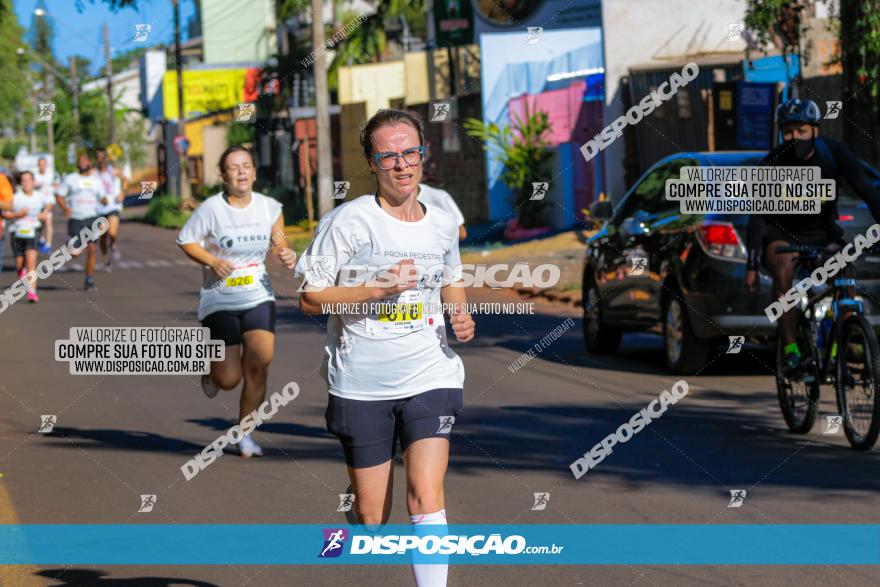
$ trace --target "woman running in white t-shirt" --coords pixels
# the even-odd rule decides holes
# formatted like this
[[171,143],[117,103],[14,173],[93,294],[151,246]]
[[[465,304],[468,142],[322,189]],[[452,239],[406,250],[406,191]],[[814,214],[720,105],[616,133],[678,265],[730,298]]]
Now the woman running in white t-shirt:
[[[299,306],[305,314],[324,313],[327,304],[350,304],[343,314],[330,312],[324,367],[330,397],[325,416],[328,429],[341,441],[355,498],[354,506],[361,524],[386,524],[391,510],[393,460],[398,440],[402,448],[407,480],[407,504],[413,525],[445,525],[444,480],[447,469],[452,427],[463,406],[463,363],[447,344],[444,315],[439,303],[456,304],[450,322],[457,339],[464,343],[474,338],[474,322],[461,306],[466,302],[465,290],[455,284],[461,277],[457,221],[449,212],[417,200],[425,150],[421,119],[409,112],[382,109],[368,121],[360,136],[364,154],[377,182],[377,193],[362,196],[336,208],[308,248],[297,267],[296,275],[305,279]],[[446,585],[446,564],[414,564],[417,585]]]
[[[270,250],[290,270],[296,265],[296,254],[287,245],[280,202],[251,190],[257,177],[252,153],[241,147],[230,147],[220,157],[219,166],[224,182],[224,191],[205,200],[194,212],[180,232],[177,242],[191,259],[203,266],[204,272],[197,319],[211,331],[211,338],[225,341],[225,361],[211,363],[211,374],[202,376],[202,387],[207,397],[215,397],[220,389],[234,389],[244,379],[240,404],[240,419],[258,408],[265,396],[269,366],[274,353],[276,307],[274,295],[264,261]],[[248,434],[237,444],[242,457],[262,456],[262,450]]]

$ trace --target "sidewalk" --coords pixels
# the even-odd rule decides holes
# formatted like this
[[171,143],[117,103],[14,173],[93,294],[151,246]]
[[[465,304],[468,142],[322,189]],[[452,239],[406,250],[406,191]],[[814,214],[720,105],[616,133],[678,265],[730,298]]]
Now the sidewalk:
[[513,288],[523,297],[544,297],[550,301],[579,306],[582,298],[581,287],[582,274],[586,250],[585,240],[594,233],[576,230],[563,232],[553,236],[511,245],[494,246],[482,248],[478,246],[467,246],[463,248],[461,257],[464,264],[527,263],[532,270],[542,264],[552,264],[560,268],[560,278],[555,287],[547,289],[524,287]]

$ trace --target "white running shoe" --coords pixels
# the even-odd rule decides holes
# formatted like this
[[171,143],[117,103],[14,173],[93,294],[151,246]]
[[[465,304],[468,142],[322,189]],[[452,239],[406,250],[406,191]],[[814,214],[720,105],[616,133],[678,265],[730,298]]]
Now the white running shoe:
[[238,445],[239,453],[242,458],[250,458],[254,456],[262,457],[263,453],[261,447],[253,441],[249,435],[244,435]]
[[80,263],[76,262],[72,262],[68,264],[68,269],[71,271],[81,272],[84,271],[84,266]]
[[117,262],[121,260],[122,255],[117,246],[113,246],[111,249],[111,257],[114,262]]
[[216,397],[220,389],[213,381],[209,375],[202,375],[201,380],[201,385],[204,392],[207,397],[212,398]]

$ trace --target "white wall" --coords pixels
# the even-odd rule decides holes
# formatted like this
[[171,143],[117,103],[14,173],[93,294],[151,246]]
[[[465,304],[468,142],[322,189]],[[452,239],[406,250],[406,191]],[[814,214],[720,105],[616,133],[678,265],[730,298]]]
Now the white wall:
[[[744,54],[745,42],[741,40],[727,42],[729,24],[742,22],[747,4],[744,0],[604,0],[602,8],[606,95],[603,116],[606,125],[624,113],[622,98],[619,94],[621,78],[628,75],[630,67],[652,64],[662,67],[699,55],[703,56],[730,55],[732,61],[741,59]],[[625,192],[623,161],[625,146],[623,136],[603,151],[607,194],[614,198],[620,198]]]
[[[141,82],[139,69],[134,68],[114,74],[112,78],[113,86],[114,104],[115,108],[120,109],[124,108],[131,110],[140,111],[142,106],[141,99]],[[82,92],[89,92],[95,90],[103,90],[105,93],[107,86],[106,77],[84,83],[82,87]]]
[[274,1],[270,0],[203,0],[201,17],[203,45],[203,62],[211,63],[263,62],[276,52],[275,17]]

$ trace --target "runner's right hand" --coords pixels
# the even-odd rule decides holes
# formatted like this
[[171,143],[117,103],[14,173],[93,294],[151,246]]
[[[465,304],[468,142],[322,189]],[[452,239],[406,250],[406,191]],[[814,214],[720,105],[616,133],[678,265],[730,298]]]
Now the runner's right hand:
[[217,277],[221,279],[225,279],[234,269],[233,265],[229,262],[222,259],[216,258],[210,265],[210,267]]
[[405,259],[395,264],[387,271],[376,277],[383,285],[380,289],[381,293],[381,297],[387,297],[399,294],[407,290],[417,287],[417,273],[415,269],[413,259]]

